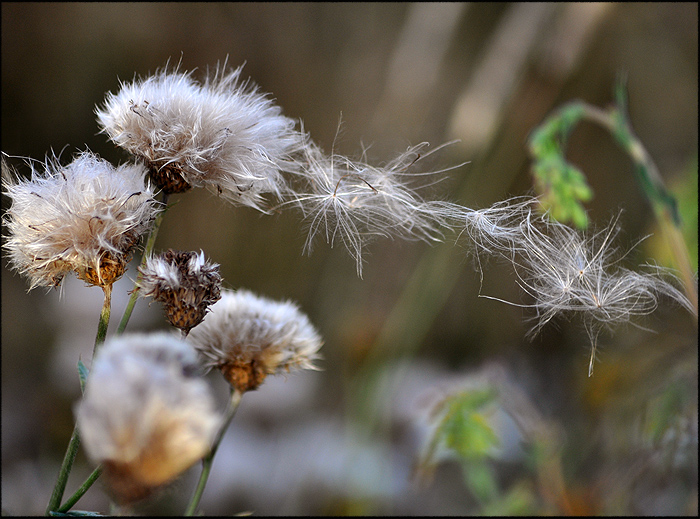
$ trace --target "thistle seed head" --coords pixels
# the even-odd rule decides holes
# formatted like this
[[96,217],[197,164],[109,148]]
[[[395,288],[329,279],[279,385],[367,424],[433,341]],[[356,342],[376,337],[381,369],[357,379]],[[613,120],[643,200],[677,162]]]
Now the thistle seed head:
[[138,165],[123,165],[117,168],[87,151],[80,154],[68,166],[61,166],[56,158],[46,160],[41,171],[37,171],[31,162],[31,180],[24,180],[9,172],[9,167],[3,162],[3,192],[13,201],[4,218],[9,232],[4,247],[8,252],[11,266],[29,279],[30,290],[38,286],[58,286],[65,275],[73,270],[80,279],[92,285],[109,286],[123,274],[140,237],[148,228],[157,211],[151,187],[144,184],[144,168]]
[[192,187],[205,187],[233,203],[251,206],[263,211],[263,196],[269,193],[279,197],[286,188],[280,171],[296,168],[296,162],[289,157],[302,146],[302,135],[294,130],[295,121],[281,115],[281,109],[247,81],[240,82],[241,68],[226,72],[226,63],[202,83],[195,81],[191,73],[163,70],[150,77],[121,84],[120,92],[108,94],[103,106],[95,111],[102,131],[117,145],[145,162],[155,183],[167,193],[183,192]]
[[204,322],[190,333],[188,340],[199,352],[205,367],[218,367],[233,387],[241,392],[257,389],[267,375],[285,373],[299,369],[317,369],[312,362],[319,358],[318,351],[322,344],[321,338],[307,317],[292,302],[278,302],[259,297],[248,291],[240,290],[236,292],[223,290],[222,299],[211,307],[211,313]]
[[222,419],[215,411],[215,405],[206,382],[195,375],[201,370],[196,353],[189,345],[165,333],[124,335],[107,340],[95,359],[89,375],[83,399],[76,411],[82,441],[91,460],[104,466],[106,481],[113,496],[121,503],[130,503],[146,497],[162,485],[166,484],[207,454]]

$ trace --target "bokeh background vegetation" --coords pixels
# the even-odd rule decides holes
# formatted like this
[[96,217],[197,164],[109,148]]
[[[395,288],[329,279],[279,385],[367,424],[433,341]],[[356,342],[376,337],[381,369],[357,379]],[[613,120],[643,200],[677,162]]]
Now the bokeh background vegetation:
[[[663,306],[641,324],[654,332],[628,327],[603,335],[594,377],[587,378],[589,339],[576,321],[551,324],[532,342],[525,341],[527,310],[478,297],[479,293],[527,304],[508,265],[485,263],[483,283],[468,250],[449,236],[444,245],[381,240],[371,245],[361,280],[348,253],[318,241],[311,257],[301,255],[305,235],[297,212],[268,216],[228,205],[202,189],[180,196],[165,220],[156,247],[200,250],[219,264],[227,287],[245,287],[268,297],[296,299],[325,337],[323,371],[269,381],[246,398],[217,456],[201,508],[210,515],[251,511],[264,514],[470,514],[474,513],[697,514],[697,321],[680,309]],[[526,137],[554,108],[576,97],[599,107],[610,103],[617,74],[627,74],[631,122],[671,188],[682,199],[689,237],[697,235],[698,13],[697,3],[592,4],[226,3],[2,3],[2,151],[40,159],[52,149],[65,160],[86,147],[117,164],[128,159],[98,132],[93,109],[120,83],[179,61],[198,78],[225,58],[273,96],[288,116],[303,120],[305,129],[321,147],[358,158],[364,147],[371,162],[387,161],[410,145],[460,140],[428,160],[434,169],[465,163],[434,188],[434,196],[479,208],[532,189]],[[2,508],[6,514],[36,514],[44,511],[73,423],[72,407],[79,397],[77,359],[90,360],[102,292],[69,278],[62,291],[26,293],[26,283],[2,265]],[[620,246],[623,250],[654,229],[653,213],[634,181],[629,160],[602,129],[584,123],[571,136],[567,157],[586,174],[595,196],[587,206],[592,225],[603,226],[622,208]],[[140,511],[155,514],[182,513],[199,471],[195,468]],[[653,236],[624,260],[630,264],[669,261],[662,241]],[[139,301],[130,330],[165,329],[159,307]],[[107,511],[108,504],[97,484],[76,508]],[[130,284],[126,278],[115,286],[112,331],[124,306]],[[92,469],[82,453],[67,488],[69,495]],[[461,420],[454,420],[454,402],[466,402]],[[212,376],[221,398],[226,389]]]

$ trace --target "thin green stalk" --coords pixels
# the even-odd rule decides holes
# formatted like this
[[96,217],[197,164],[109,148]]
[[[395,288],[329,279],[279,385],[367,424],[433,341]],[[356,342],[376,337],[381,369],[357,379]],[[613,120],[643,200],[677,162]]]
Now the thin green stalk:
[[100,315],[95,343],[93,349],[93,358],[98,348],[105,341],[111,314],[111,304],[112,284],[102,287],[104,295],[103,306]]
[[[47,517],[51,511],[55,511],[59,507],[80,443],[80,438],[77,426],[77,423],[74,427],[53,491],[46,510]],[[104,298],[103,305],[98,323],[98,329],[93,350],[93,358],[99,346],[104,342],[108,328],[111,311],[111,301],[112,285],[108,285],[103,287]]]
[[102,466],[100,465],[94,470],[79,489],[58,509],[58,512],[63,513],[68,512],[87,491],[97,479],[98,479],[102,472]]
[[80,439],[77,427],[77,424],[74,429],[58,475],[57,481],[47,507],[45,515],[49,516],[50,512],[55,511],[58,507],[63,496],[69,475],[80,444]]
[[[156,216],[147,241],[141,260],[140,267],[144,266],[148,257],[150,256],[154,248],[157,235],[164,216],[167,209],[168,193],[163,193],[161,202],[166,208]],[[123,333],[128,323],[139,295],[139,284],[142,278],[141,272],[139,272],[133,289],[123,315],[116,332],[118,335]]]
[[[644,146],[632,131],[624,111],[624,106],[619,106],[608,111],[602,110],[594,106],[583,104],[585,118],[600,125],[609,130],[621,147],[626,151],[633,161],[636,178],[644,194],[651,204],[656,219],[669,245],[676,262],[685,291],[695,310],[695,315],[698,316],[698,295],[687,247],[680,229],[681,225],[676,199],[666,188],[656,165]],[[618,92],[618,104],[625,103],[625,98]]]
[[214,456],[223,437],[240,404],[242,393],[234,388],[231,393],[231,397],[225,417],[221,427],[218,432],[209,454],[203,460],[202,471],[196,488],[192,498],[183,516],[193,516],[196,511],[200,501],[210,473]]

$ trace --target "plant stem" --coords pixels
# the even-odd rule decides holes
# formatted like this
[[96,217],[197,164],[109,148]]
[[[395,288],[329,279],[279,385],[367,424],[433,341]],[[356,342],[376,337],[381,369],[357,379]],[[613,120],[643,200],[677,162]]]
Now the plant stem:
[[75,425],[73,431],[71,438],[62,463],[54,489],[47,507],[45,515],[47,516],[58,507],[63,496],[69,475],[80,444],[80,440],[77,425]]
[[[77,426],[77,423],[74,427],[53,491],[46,510],[47,517],[51,511],[55,511],[59,507],[80,443],[80,438]],[[103,305],[98,323],[98,329],[93,350],[93,359],[99,346],[104,342],[108,328],[111,311],[111,301],[112,285],[102,286],[104,295]],[[85,489],[85,492],[94,481],[93,480]]]
[[93,359],[98,348],[105,340],[111,314],[111,304],[112,284],[102,287],[104,295],[103,306],[100,315],[95,343],[93,349]]
[[666,188],[656,165],[646,149],[633,132],[626,117],[623,106],[619,106],[609,111],[605,111],[593,106],[583,104],[585,118],[600,125],[609,130],[619,144],[628,154],[634,162],[635,174],[644,194],[651,204],[656,219],[675,259],[686,294],[694,309],[695,316],[698,316],[698,295],[692,270],[687,246],[680,230],[681,223],[675,198]]
[[87,491],[97,479],[98,479],[102,472],[102,466],[100,465],[93,471],[83,484],[58,510],[58,512],[63,513],[67,513]]
[[218,432],[209,454],[203,460],[202,471],[196,488],[192,498],[183,516],[193,516],[200,502],[211,468],[215,454],[224,435],[240,404],[242,393],[236,389],[232,389],[231,396],[225,417],[221,427]]
[[[144,266],[148,257],[150,256],[153,250],[158,232],[167,208],[167,203],[169,195],[163,192],[161,203],[166,206],[164,210],[157,215],[152,226],[141,260],[140,267]],[[122,334],[126,327],[130,318],[139,295],[139,284],[142,278],[141,272],[139,272],[133,289],[121,320],[115,334]]]

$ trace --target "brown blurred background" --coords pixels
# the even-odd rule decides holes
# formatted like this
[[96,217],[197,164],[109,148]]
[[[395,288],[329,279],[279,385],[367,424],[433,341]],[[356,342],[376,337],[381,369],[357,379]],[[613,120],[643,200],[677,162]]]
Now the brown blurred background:
[[[494,261],[485,266],[482,288],[472,259],[452,235],[440,246],[383,240],[371,244],[361,280],[348,253],[318,240],[311,256],[301,255],[305,234],[297,212],[268,216],[230,206],[202,189],[178,197],[158,236],[157,249],[201,250],[218,264],[228,288],[244,287],[270,297],[296,299],[325,337],[323,372],[299,374],[268,383],[245,399],[218,456],[201,508],[210,515],[251,511],[264,514],[478,514],[453,460],[442,463],[430,485],[415,486],[411,468],[426,439],[424,397],[489,366],[497,366],[563,434],[565,479],[578,513],[697,514],[697,323],[682,311],[664,306],[642,324],[655,332],[629,327],[604,335],[595,376],[587,379],[588,338],[578,322],[553,324],[532,342],[525,341],[527,310],[477,297],[480,293],[526,304],[511,269]],[[123,82],[178,61],[198,78],[225,58],[275,98],[287,116],[303,121],[305,130],[325,149],[356,157],[369,145],[368,160],[379,163],[420,142],[461,141],[432,156],[424,167],[439,169],[469,161],[434,188],[434,196],[478,208],[532,189],[525,143],[529,132],[560,104],[577,98],[598,106],[608,105],[617,74],[626,73],[632,124],[670,186],[694,193],[697,219],[697,176],[698,104],[698,4],[597,4],[219,3],[6,3],[2,4],[2,152],[41,159],[52,149],[67,161],[76,150],[88,148],[116,164],[129,158],[98,133],[93,109]],[[101,291],[67,279],[62,293],[26,292],[26,283],[2,265],[2,509],[9,514],[43,514],[73,424],[72,407],[79,396],[76,360],[89,361],[101,302]],[[620,245],[623,250],[654,229],[652,212],[634,181],[629,160],[602,129],[584,123],[572,136],[567,156],[586,173],[596,196],[588,206],[592,223],[603,226],[622,208]],[[678,416],[688,414],[688,431],[680,461],[665,465],[656,459],[663,449],[637,437],[652,400],[667,395],[669,384],[680,389]],[[144,505],[144,513],[181,514],[199,472],[195,468],[152,504]],[[130,330],[166,328],[158,306],[139,301]],[[520,457],[499,466],[502,484],[529,477]],[[76,508],[107,512],[107,502],[97,484]],[[112,328],[118,323],[131,282],[125,278],[115,287]],[[628,260],[636,264],[664,258],[658,246],[642,245]],[[66,493],[70,495],[92,468],[81,453]]]

